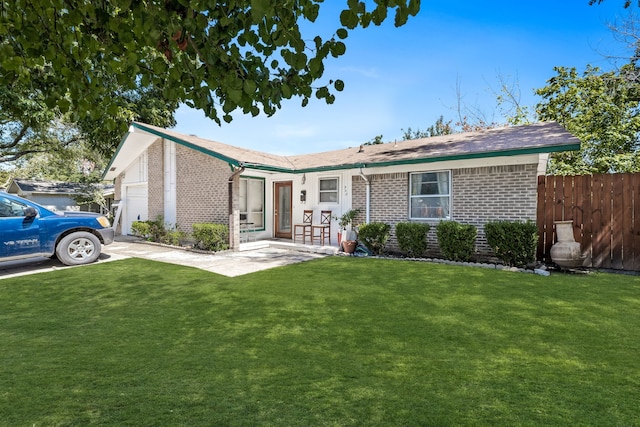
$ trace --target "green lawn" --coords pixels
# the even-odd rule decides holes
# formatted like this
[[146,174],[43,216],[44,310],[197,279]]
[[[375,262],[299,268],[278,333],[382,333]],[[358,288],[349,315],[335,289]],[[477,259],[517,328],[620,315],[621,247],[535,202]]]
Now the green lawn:
[[0,280],[0,426],[85,426],[89,425],[170,426],[234,425],[253,426],[369,425],[436,426],[463,425],[640,426],[640,277],[600,274],[585,276],[554,274],[548,277],[475,268],[392,260],[332,257],[234,278],[229,278],[185,267],[133,259],[16,278]]

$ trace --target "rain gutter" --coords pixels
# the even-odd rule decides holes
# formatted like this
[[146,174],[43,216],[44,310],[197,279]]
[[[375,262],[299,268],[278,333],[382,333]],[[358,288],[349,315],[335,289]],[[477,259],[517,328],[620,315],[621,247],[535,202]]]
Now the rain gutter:
[[366,201],[365,202],[365,222],[367,225],[370,221],[370,182],[369,180],[363,172],[361,166],[359,172],[359,173],[362,178],[365,182]]

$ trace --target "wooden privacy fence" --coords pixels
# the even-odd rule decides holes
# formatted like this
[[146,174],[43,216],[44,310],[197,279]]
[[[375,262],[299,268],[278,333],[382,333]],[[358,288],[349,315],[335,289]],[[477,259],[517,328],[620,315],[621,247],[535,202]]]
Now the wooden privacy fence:
[[624,173],[575,176],[538,176],[537,226],[539,231],[538,252],[538,259],[550,262],[549,249],[556,242],[554,221],[573,220],[574,234],[575,240],[581,244],[582,253],[585,258],[583,266],[597,268],[640,271],[640,173]]

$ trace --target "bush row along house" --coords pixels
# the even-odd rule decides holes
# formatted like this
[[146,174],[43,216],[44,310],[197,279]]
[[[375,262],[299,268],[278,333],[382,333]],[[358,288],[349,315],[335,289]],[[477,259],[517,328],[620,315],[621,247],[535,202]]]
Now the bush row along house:
[[[420,221],[435,226],[442,219],[477,225],[479,231],[477,247],[479,253],[488,253],[482,225],[491,220],[536,220],[537,176],[545,173],[549,153],[580,149],[580,141],[557,123],[548,122],[390,143],[363,146],[313,154],[281,156],[237,147],[140,123],[133,123],[123,138],[103,177],[115,182],[115,198],[122,201],[121,234],[130,234],[132,221],[163,217],[166,224],[188,233],[194,223],[209,222],[230,224],[230,247],[238,249],[244,223],[256,239],[292,238],[293,225],[302,221],[304,210],[314,210],[313,223],[319,223],[321,210],[330,210],[335,218],[351,208],[361,211],[355,223],[384,222],[394,225],[400,222]],[[338,223],[334,218],[331,225],[331,243],[337,245]],[[393,232],[388,247],[392,250],[398,248]],[[428,240],[435,242],[434,234]]]

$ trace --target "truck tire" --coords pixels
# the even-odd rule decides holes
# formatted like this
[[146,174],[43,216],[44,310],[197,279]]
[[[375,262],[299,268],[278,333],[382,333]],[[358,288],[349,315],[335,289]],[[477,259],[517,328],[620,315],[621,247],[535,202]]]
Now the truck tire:
[[94,235],[88,232],[79,231],[70,234],[61,239],[56,248],[56,256],[64,265],[79,265],[94,262],[100,254],[101,250],[101,244],[99,239]]

